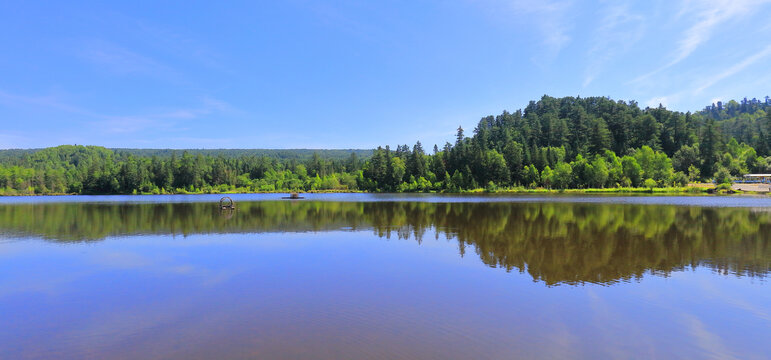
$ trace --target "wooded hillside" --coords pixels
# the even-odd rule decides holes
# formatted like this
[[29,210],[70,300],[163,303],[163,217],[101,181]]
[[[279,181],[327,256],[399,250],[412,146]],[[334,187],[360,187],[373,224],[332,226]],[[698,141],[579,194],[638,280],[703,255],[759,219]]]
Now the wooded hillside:
[[470,137],[459,127],[455,140],[440,147],[435,145],[429,155],[421,144],[378,147],[368,159],[360,150],[328,150],[285,153],[290,150],[208,150],[192,151],[121,149],[112,150],[101,147],[68,145],[32,151],[10,150],[0,152],[0,192],[7,194],[75,193],[82,194],[313,190],[420,191],[458,191],[483,187],[492,190],[516,186],[555,188],[647,187],[681,185],[691,181],[724,181],[747,172],[771,172],[771,105],[757,101],[729,102],[694,113],[675,112],[662,107],[641,109],[636,102],[614,101],[604,97],[544,97],[537,101],[531,101],[524,109],[481,118]]

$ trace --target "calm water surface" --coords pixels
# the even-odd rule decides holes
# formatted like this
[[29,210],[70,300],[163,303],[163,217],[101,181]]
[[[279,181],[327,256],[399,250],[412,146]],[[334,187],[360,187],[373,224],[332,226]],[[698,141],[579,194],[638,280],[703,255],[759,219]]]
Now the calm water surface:
[[631,196],[458,196],[317,194],[300,201],[280,201],[280,195],[238,195],[236,211],[221,211],[216,207],[220,196],[104,196],[0,198],[0,359],[561,359],[632,358],[697,359],[771,359],[771,197]]

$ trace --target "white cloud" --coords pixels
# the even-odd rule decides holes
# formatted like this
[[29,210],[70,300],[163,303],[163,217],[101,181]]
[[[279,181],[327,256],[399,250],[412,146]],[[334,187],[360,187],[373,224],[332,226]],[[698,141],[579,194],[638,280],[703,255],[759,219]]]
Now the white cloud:
[[96,65],[119,74],[149,73],[154,74],[168,74],[172,69],[149,57],[110,42],[102,41],[90,41],[79,46],[80,49],[78,54],[83,58]]
[[771,45],[768,45],[761,51],[753,55],[748,57],[719,74],[709,77],[708,80],[695,89],[695,93],[698,94],[720,81],[736,74],[771,54]]
[[[174,107],[142,112],[134,114],[116,114],[93,110],[69,104],[65,101],[61,100],[61,96],[29,96],[13,94],[0,90],[0,103],[6,103],[10,106],[25,108],[31,106],[35,108],[41,107],[81,116],[86,121],[83,125],[100,130],[102,135],[113,133],[131,133],[150,130],[167,130],[177,125],[180,120],[191,120],[203,118],[213,114],[226,113],[234,113],[239,111],[224,101],[206,96],[199,98],[197,106],[183,107]],[[180,130],[177,126],[176,130]],[[8,143],[12,143],[9,139]]]
[[710,39],[715,28],[719,25],[730,20],[741,21],[746,13],[756,10],[756,6],[771,2],[768,0],[709,0],[705,1],[685,1],[682,12],[686,14],[695,14],[696,23],[686,30],[683,37],[680,39],[678,48],[674,57],[665,67],[673,66],[686,58],[690,55],[700,46]]
[[698,1],[684,0],[679,13],[674,17],[679,20],[686,19],[696,19],[681,35],[677,44],[677,48],[672,55],[671,60],[664,65],[650,72],[636,78],[631,82],[636,83],[644,81],[652,76],[678,64],[690,56],[701,46],[711,39],[718,27],[732,21],[740,22],[747,18],[751,12],[756,12],[761,5],[771,3],[771,0],[704,0]]
[[7,130],[0,134],[0,149],[4,149],[25,148],[30,147],[25,144],[29,144],[31,139],[15,132],[10,134]]
[[[654,97],[647,101],[648,106],[658,106],[659,102],[674,108],[686,104],[690,107],[716,103],[718,99],[727,100],[760,91],[771,77],[760,68],[771,56],[771,43],[763,29],[768,23],[760,16],[769,9],[770,0],[739,0],[735,1],[719,0],[686,0],[677,4],[676,8],[664,9],[661,14],[673,14],[668,17],[655,19],[651,16],[645,43],[655,43],[658,49],[652,49],[646,54],[661,53],[658,57],[661,62],[656,69],[638,77],[627,83],[638,96]],[[751,79],[745,75],[754,70]],[[674,32],[673,27],[681,29]],[[683,10],[677,14],[677,9]]]
[[40,107],[50,108],[73,113],[85,113],[83,109],[67,104],[60,99],[61,96],[54,95],[40,96],[31,96],[15,94],[0,90],[0,103],[4,103],[9,106],[32,105]]
[[682,314],[681,321],[688,331],[691,337],[690,340],[703,351],[703,354],[715,359],[738,359],[730,349],[726,347],[724,339],[718,334],[712,331],[697,317],[691,314]]
[[572,4],[570,1],[539,1],[535,2],[527,1],[513,1],[514,9],[523,15],[532,18],[534,22],[543,36],[543,43],[552,55],[555,55],[572,39],[568,33],[570,27],[568,19],[569,10]]
[[126,21],[135,26],[143,38],[147,39],[147,44],[159,51],[180,58],[193,60],[205,66],[222,71],[230,72],[230,70],[222,64],[222,54],[216,52],[209,46],[186,34],[181,30],[165,27],[140,20],[129,19]]
[[667,108],[670,101],[670,97],[666,96],[661,96],[659,97],[654,97],[650,99],[646,102],[646,106],[648,107],[655,108],[659,106],[660,105],[662,105]]
[[173,130],[175,131],[182,130],[178,125],[180,120],[193,120],[203,118],[209,115],[233,111],[233,107],[223,101],[207,97],[205,97],[199,100],[201,104],[197,107],[175,108],[165,111],[161,111],[135,115],[109,115],[97,114],[97,120],[90,123],[95,127],[99,128],[108,133],[131,133],[141,131],[156,130],[154,131]]
[[641,15],[635,13],[631,11],[629,2],[614,2],[603,10],[604,15],[600,21],[601,25],[595,32],[594,46],[587,52],[587,56],[590,60],[586,70],[583,85],[585,87],[589,85],[599,74],[604,66],[615,57],[633,47],[643,36],[645,25],[645,18]]
[[495,16],[503,16],[506,22],[518,22],[535,28],[540,34],[541,42],[545,50],[547,57],[555,57],[571,40],[570,31],[573,26],[571,12],[573,5],[573,0],[543,0],[539,1],[519,0],[478,0],[472,2],[481,5]]

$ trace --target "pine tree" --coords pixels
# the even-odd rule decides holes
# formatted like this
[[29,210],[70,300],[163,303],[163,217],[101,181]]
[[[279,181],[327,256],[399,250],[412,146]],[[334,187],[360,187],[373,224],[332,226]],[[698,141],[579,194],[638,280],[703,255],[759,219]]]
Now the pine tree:
[[419,140],[414,146],[411,154],[408,160],[407,165],[407,170],[409,175],[413,176],[417,179],[420,177],[426,177],[425,155],[424,151]]
[[591,127],[590,142],[590,146],[589,148],[592,154],[601,154],[605,150],[610,148],[610,140],[611,136],[606,123],[604,119],[599,118],[594,120]]
[[699,147],[701,158],[701,174],[706,177],[710,176],[716,172],[716,166],[719,162],[720,158],[720,148],[719,144],[720,136],[716,127],[715,121],[707,118],[700,141]]

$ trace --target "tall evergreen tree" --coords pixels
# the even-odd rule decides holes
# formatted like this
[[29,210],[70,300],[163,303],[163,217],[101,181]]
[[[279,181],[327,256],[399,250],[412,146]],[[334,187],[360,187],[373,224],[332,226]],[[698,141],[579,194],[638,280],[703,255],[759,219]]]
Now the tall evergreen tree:
[[699,148],[701,156],[701,175],[709,176],[717,171],[716,166],[720,161],[720,153],[721,149],[719,144],[720,140],[719,130],[716,128],[715,121],[711,119],[707,119],[700,138]]

